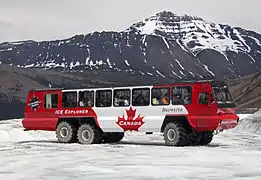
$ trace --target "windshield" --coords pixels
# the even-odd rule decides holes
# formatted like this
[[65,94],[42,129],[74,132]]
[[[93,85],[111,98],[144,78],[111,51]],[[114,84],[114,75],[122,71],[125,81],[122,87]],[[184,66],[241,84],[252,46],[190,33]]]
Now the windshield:
[[227,87],[225,86],[223,87],[214,87],[212,88],[213,90],[218,104],[229,104],[233,103],[233,100],[231,96]]

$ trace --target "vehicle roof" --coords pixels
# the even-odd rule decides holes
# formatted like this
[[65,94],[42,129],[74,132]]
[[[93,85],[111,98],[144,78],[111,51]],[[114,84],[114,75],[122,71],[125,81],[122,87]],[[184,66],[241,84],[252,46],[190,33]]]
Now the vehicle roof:
[[190,81],[176,81],[172,83],[158,84],[150,84],[140,85],[118,86],[120,85],[112,86],[113,85],[106,87],[92,87],[74,88],[51,88],[35,89],[31,89],[31,91],[51,91],[68,90],[72,90],[89,89],[108,89],[121,88],[125,88],[142,87],[147,87],[156,86],[158,87],[163,86],[180,85],[184,84],[185,85],[189,84],[193,84],[210,83],[212,87],[213,86],[222,86],[226,85],[225,82],[218,80],[192,80]]

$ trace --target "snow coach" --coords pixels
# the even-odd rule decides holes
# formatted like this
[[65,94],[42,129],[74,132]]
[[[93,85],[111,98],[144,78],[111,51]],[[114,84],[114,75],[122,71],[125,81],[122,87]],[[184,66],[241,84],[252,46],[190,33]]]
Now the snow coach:
[[25,130],[36,130],[55,131],[58,141],[62,143],[75,143],[86,144],[109,143],[121,141],[124,137],[125,131],[133,131],[142,132],[149,134],[158,132],[163,135],[166,146],[173,146],[206,145],[210,143],[216,133],[224,130],[231,129],[237,126],[239,118],[235,113],[236,108],[227,86],[223,81],[191,81],[189,82],[178,82],[171,84],[140,86],[75,89],[34,89],[29,91],[22,123]]

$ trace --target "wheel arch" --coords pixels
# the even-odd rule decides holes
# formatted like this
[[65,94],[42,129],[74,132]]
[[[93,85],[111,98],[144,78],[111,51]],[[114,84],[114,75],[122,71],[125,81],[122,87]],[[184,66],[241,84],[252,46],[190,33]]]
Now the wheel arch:
[[179,122],[184,125],[184,126],[189,128],[194,129],[194,128],[191,124],[187,116],[183,115],[179,115],[181,116],[166,116],[161,126],[161,132],[164,132],[164,129],[168,123],[172,122],[176,121],[174,122]]

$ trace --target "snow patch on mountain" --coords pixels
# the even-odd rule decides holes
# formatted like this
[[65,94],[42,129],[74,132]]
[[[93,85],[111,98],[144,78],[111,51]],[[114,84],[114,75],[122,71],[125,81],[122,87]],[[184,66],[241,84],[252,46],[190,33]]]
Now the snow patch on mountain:
[[160,72],[158,71],[160,70],[156,70],[157,73],[161,76],[165,78],[165,76]]
[[107,62],[110,68],[112,68],[111,62],[110,62],[109,58],[107,58]]
[[182,69],[184,70],[184,68],[181,64],[176,58],[175,60]]
[[130,65],[126,59],[125,61],[124,61],[127,66],[131,66]]
[[169,50],[170,48],[170,47],[168,43],[164,37],[163,36],[163,40],[166,45]]
[[211,71],[209,70],[208,66],[207,66],[203,64],[204,68],[213,76],[215,76],[215,74]]
[[182,79],[182,77],[178,75],[172,70],[172,73],[179,78]]
[[255,41],[257,45],[261,47],[261,42],[256,38],[252,36],[249,37],[251,38]]

